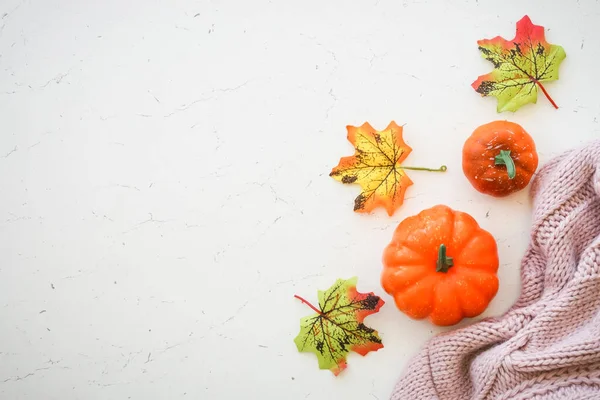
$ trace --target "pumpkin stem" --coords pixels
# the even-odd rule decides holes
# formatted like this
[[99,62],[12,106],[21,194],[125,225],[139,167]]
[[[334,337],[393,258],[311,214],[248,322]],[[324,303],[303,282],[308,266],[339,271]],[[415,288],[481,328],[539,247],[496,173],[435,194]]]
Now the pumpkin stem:
[[447,171],[447,167],[446,165],[442,165],[441,167],[436,169],[431,168],[419,167],[401,166],[397,167],[401,169],[412,170],[422,171],[439,172],[443,172]]
[[441,244],[438,251],[438,257],[436,267],[436,272],[442,272],[446,273],[448,272],[449,268],[453,266],[453,258],[446,255],[446,246],[443,244]]
[[507,150],[501,150],[499,155],[495,156],[495,165],[506,165],[508,175],[509,179],[514,179],[516,175],[516,170],[514,162],[510,155],[511,151]]

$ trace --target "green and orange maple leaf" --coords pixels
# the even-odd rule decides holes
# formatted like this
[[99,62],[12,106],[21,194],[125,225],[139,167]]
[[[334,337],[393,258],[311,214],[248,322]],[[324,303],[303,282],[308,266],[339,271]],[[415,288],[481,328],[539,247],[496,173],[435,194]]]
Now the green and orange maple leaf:
[[559,108],[549,95],[542,83],[557,80],[559,76],[558,72],[559,66],[566,56],[564,49],[560,46],[551,44],[546,41],[543,26],[534,25],[528,16],[524,16],[516,25],[516,37],[512,40],[506,40],[499,36],[492,39],[479,40],[478,45],[483,57],[493,63],[495,69],[490,73],[480,76],[471,86],[483,96],[493,96],[498,98],[497,112],[515,111],[525,104],[537,102],[538,88],[542,91],[555,108]]
[[402,166],[401,164],[412,150],[404,141],[402,137],[403,128],[392,121],[384,131],[376,131],[368,122],[359,127],[347,126],[348,139],[355,148],[355,155],[341,158],[339,164],[331,170],[330,176],[346,185],[355,183],[361,186],[362,190],[355,200],[354,205],[354,212],[369,212],[379,206],[384,206],[390,216],[402,205],[406,189],[413,183],[404,170],[446,171],[446,165],[436,169]]
[[363,356],[370,352],[384,347],[377,331],[364,325],[363,320],[368,316],[378,312],[384,301],[372,293],[359,293],[356,289],[357,277],[346,280],[338,279],[328,290],[318,292],[318,309],[300,296],[295,296],[317,313],[301,319],[301,328],[299,334],[294,340],[299,352],[312,352],[317,356],[320,369],[329,369],[336,376],[347,367],[346,357],[349,352],[353,351]]

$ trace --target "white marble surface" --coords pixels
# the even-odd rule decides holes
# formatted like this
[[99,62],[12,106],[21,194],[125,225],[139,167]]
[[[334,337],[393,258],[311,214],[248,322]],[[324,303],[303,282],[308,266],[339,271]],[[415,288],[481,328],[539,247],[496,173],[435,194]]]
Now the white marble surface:
[[[600,3],[596,1],[436,1],[430,0],[310,1],[72,0],[0,0],[0,398],[7,399],[385,399],[406,362],[426,339],[440,331],[426,322],[413,322],[398,312],[379,286],[380,255],[399,220],[440,202],[470,213],[499,240],[501,289],[485,315],[496,315],[507,309],[519,293],[519,260],[527,244],[530,209],[526,192],[498,201],[477,193],[468,185],[460,166],[462,143],[477,125],[504,117],[523,125],[536,139],[542,163],[561,151],[600,136],[600,99],[596,77],[600,56]],[[350,355],[348,369],[337,378],[318,368],[314,355],[297,353],[293,339],[308,308],[291,297],[296,293],[312,300],[337,278],[359,276],[359,291],[376,291],[388,303],[366,323],[380,331],[386,348],[365,357]],[[515,113],[495,114],[495,99],[481,99],[469,84],[492,67],[479,56],[475,40],[500,35],[512,39],[516,21],[527,13],[536,24],[546,25],[548,41],[562,45],[567,53],[558,81],[545,85],[561,108],[555,111],[545,98]],[[382,209],[371,215],[354,214],[351,209],[359,188],[340,184],[327,176],[340,156],[352,154],[344,126],[368,122],[381,130],[392,120],[405,125],[405,139],[414,149],[406,164],[449,167],[445,175],[413,172],[406,203],[391,219]]]

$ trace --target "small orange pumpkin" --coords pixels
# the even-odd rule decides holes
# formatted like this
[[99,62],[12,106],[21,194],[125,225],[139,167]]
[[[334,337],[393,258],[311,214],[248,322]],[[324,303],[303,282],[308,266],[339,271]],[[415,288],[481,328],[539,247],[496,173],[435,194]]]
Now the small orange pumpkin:
[[506,121],[494,121],[477,128],[464,144],[463,151],[463,170],[465,175],[477,191],[497,197],[503,197],[527,187],[538,165],[538,157],[535,144],[531,136],[518,124]]
[[477,222],[468,214],[453,210],[443,205],[438,205],[402,221],[396,229],[392,240],[385,250],[383,256],[384,267],[381,279],[382,286],[386,292],[394,297],[396,305],[402,312],[415,319],[429,318],[434,324],[443,326],[456,324],[465,317],[475,317],[484,311],[498,290],[498,279],[496,274],[499,264],[496,242],[490,233],[480,228]]

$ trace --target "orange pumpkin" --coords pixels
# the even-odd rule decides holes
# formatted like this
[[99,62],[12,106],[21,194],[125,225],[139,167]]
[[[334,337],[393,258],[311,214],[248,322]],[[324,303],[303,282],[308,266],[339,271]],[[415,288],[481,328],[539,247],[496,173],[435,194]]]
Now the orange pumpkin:
[[506,121],[494,121],[477,128],[464,144],[463,151],[463,170],[465,175],[474,187],[480,192],[497,197],[502,197],[525,188],[528,184],[538,165],[538,157],[534,141],[528,133],[518,124]]
[[384,267],[381,280],[384,290],[393,297],[398,308],[413,319],[422,319],[428,317],[434,324],[443,326],[456,324],[465,317],[475,317],[484,311],[498,290],[498,279],[496,274],[499,264],[496,242],[490,233],[480,228],[477,222],[468,214],[453,210],[443,205],[438,205],[402,221],[396,229],[392,240],[385,250],[383,256]]

